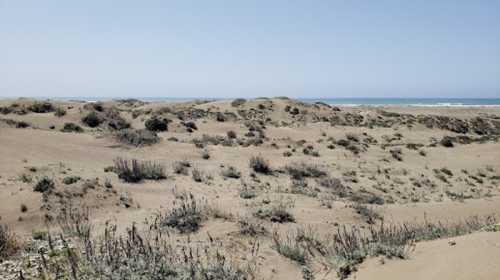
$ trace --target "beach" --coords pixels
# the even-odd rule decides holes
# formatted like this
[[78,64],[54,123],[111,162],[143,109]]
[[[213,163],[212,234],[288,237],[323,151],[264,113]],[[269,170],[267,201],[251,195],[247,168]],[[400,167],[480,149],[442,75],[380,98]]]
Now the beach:
[[[130,235],[131,227],[144,236],[161,227],[162,236],[167,235],[172,248],[200,246],[208,251],[216,249],[224,253],[225,263],[216,267],[236,279],[360,279],[496,279],[500,276],[500,238],[498,222],[500,211],[500,106],[351,106],[281,98],[229,99],[211,101],[149,102],[133,99],[90,102],[20,99],[0,100],[0,224],[8,227],[20,245],[32,244],[48,247],[47,232],[55,240],[69,228],[75,233],[67,238],[83,260],[88,256],[80,236],[80,224],[91,225],[92,235],[82,239],[88,241],[103,235],[111,224],[116,227],[116,234]],[[54,275],[55,265],[44,266],[38,253],[19,249],[0,265],[0,279],[17,279],[20,270],[31,280],[41,274]],[[339,239],[354,240],[361,255],[355,257],[339,254]],[[210,264],[211,257],[203,257],[199,263]],[[75,273],[84,274],[83,263]],[[60,267],[71,271],[66,262]]]

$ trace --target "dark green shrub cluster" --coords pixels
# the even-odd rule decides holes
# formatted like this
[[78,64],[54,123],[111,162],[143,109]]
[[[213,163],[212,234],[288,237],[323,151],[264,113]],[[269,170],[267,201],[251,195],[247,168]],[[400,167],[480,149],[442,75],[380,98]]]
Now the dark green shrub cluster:
[[90,112],[87,115],[82,118],[82,122],[88,126],[93,128],[99,126],[103,121],[103,119],[94,111]]
[[38,180],[33,189],[33,191],[43,193],[51,191],[55,188],[55,184],[53,180],[50,178],[46,176],[45,176]]
[[147,120],[146,119],[145,125],[146,129],[150,131],[159,132],[168,131],[168,125],[170,122],[170,120],[165,118],[161,118],[157,116],[153,116],[153,117]]

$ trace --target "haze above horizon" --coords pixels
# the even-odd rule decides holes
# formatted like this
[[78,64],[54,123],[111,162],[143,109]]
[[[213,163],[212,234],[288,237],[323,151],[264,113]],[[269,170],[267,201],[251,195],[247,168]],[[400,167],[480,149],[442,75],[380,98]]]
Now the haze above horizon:
[[429,98],[500,98],[500,1],[317,1],[118,1],[14,1],[0,0],[0,97],[59,97],[92,96],[124,98],[139,96],[181,98],[185,97],[216,98],[272,96],[287,96],[295,98],[368,98],[372,97]]

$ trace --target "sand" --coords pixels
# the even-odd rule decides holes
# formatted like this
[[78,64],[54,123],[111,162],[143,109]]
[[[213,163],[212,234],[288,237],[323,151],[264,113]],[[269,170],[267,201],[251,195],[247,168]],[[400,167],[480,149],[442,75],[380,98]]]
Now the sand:
[[[59,117],[52,112],[19,114],[14,112],[0,115],[0,223],[12,228],[21,240],[31,240],[33,231],[58,227],[47,222],[48,217],[55,217],[65,199],[32,191],[39,178],[47,176],[54,180],[58,192],[70,194],[77,207],[90,206],[92,221],[97,231],[109,220],[123,230],[134,222],[139,223],[173,207],[179,193],[190,192],[231,217],[208,218],[192,238],[205,240],[208,233],[215,238],[247,244],[248,238],[239,234],[238,219],[250,216],[267,201],[274,203],[286,200],[293,206],[288,209],[295,219],[294,223],[262,222],[268,230],[285,233],[298,227],[312,228],[319,236],[328,236],[344,225],[367,227],[366,218],[355,211],[353,197],[338,197],[311,178],[306,179],[307,186],[297,189],[284,169],[288,165],[303,162],[316,165],[327,171],[330,177],[337,178],[353,193],[370,193],[382,199],[384,203],[367,205],[382,216],[385,223],[436,221],[459,221],[475,215],[500,215],[500,145],[497,137],[500,133],[500,108],[428,108],[398,107],[376,108],[314,106],[287,99],[276,98],[249,100],[237,107],[229,101],[176,103],[104,102],[105,111],[112,107],[135,129],[144,129],[146,120],[156,115],[170,119],[167,132],[157,132],[160,140],[157,144],[135,147],[116,141],[116,130],[109,128],[108,119],[94,129],[82,123],[82,118],[95,109],[83,102],[50,102],[56,107],[65,107],[66,115]],[[482,231],[464,236],[417,242],[415,249],[405,260],[377,257],[367,258],[348,279],[500,279],[500,233]],[[303,279],[303,267],[278,253],[274,248],[271,235],[261,236],[257,274],[259,279]],[[167,178],[163,180],[146,180],[139,183],[126,183],[114,173],[105,171],[118,157],[153,161],[165,167]],[[219,136],[224,140],[228,131],[235,131],[237,139],[216,145],[207,143],[204,148],[197,148],[192,141],[205,135]],[[311,260],[309,266],[316,279],[337,279],[337,274],[317,260]],[[273,171],[271,175],[256,173],[248,166],[251,156],[259,156],[265,159]],[[113,187],[111,191],[98,187],[81,193],[79,187],[86,180],[96,180],[99,187],[108,181]],[[445,147],[439,141],[446,136],[456,137],[466,135],[472,143],[454,143],[453,147]],[[417,116],[443,116],[452,118],[430,126],[418,121]],[[0,101],[0,107],[29,106],[35,101],[28,99]],[[68,133],[60,131],[68,121],[78,124],[85,130],[81,133]],[[230,165],[242,172],[239,179],[226,178],[220,173]],[[189,161],[187,175],[174,173],[173,167],[177,161]],[[470,124],[466,133],[457,133],[456,126],[444,127],[458,119]],[[338,142],[353,135],[358,139],[350,141],[360,152],[355,154]],[[240,195],[244,185],[255,191],[256,198],[243,199]],[[252,126],[263,130],[265,137],[246,135]],[[195,182],[191,175],[193,169],[203,171],[203,182]],[[82,179],[73,185],[67,185],[62,182],[66,176],[77,176]],[[195,121],[197,129],[190,132],[185,123]],[[29,122],[28,128],[16,128],[16,122]],[[400,161],[390,153],[400,148]],[[209,151],[210,159],[202,159],[203,149]],[[480,117],[487,125],[473,123]],[[398,114],[391,117],[381,111]],[[450,246],[449,240],[454,240],[457,245]],[[28,211],[20,211],[22,203]],[[296,107],[299,113],[289,113]],[[416,149],[406,144],[418,144]],[[263,141],[254,145],[256,138]]]

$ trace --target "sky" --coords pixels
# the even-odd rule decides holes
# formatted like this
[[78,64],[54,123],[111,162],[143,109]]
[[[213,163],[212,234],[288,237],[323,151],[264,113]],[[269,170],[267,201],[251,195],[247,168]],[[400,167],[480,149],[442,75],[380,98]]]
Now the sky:
[[482,98],[500,97],[500,0],[411,1],[305,0],[301,1],[261,0],[159,1],[101,1],[0,0],[0,97],[181,97],[216,98],[278,96],[310,98],[395,97],[459,97]]

